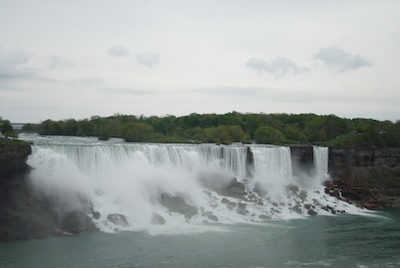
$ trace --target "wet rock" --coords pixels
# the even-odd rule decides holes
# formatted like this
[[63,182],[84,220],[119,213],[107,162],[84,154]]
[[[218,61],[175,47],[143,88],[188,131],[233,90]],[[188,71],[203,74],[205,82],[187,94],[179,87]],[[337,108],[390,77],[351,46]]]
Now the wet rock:
[[88,205],[88,201],[83,197],[76,195],[71,195],[71,200],[75,200],[73,206],[64,200],[65,196],[61,197],[57,195],[49,194],[33,184],[28,174],[31,169],[26,163],[27,158],[31,152],[31,144],[18,140],[2,140],[0,137],[0,242],[42,238],[52,236],[69,235],[81,232],[87,232],[98,231],[90,214],[92,210]]
[[311,216],[317,215],[317,211],[316,213],[313,209],[308,209],[307,214]]
[[189,205],[185,199],[183,197],[179,196],[174,196],[167,193],[163,193],[160,198],[160,203],[165,207],[171,212],[175,212],[183,214],[187,220],[191,219],[194,216],[198,214],[198,210],[195,206]]
[[226,205],[230,210],[233,210],[237,205],[238,204],[234,202],[227,199],[228,198],[223,198],[221,201],[221,203]]
[[301,190],[299,195],[300,197],[303,201],[306,200],[306,199],[308,195],[307,191],[303,190]]
[[239,203],[237,208],[237,212],[238,214],[245,215],[249,213],[249,212],[246,208],[247,204],[241,203]]
[[303,207],[308,210],[310,209],[314,209],[316,207],[314,205],[308,204],[304,204]]
[[299,214],[302,214],[302,211],[299,204],[296,205],[289,208],[290,210],[295,212]]
[[290,146],[292,162],[293,170],[293,175],[298,177],[303,175],[304,174],[311,175],[311,171],[312,171],[314,166],[313,147],[309,145],[292,145]]
[[216,222],[218,222],[218,217],[212,214],[212,212],[205,212],[204,215],[210,220]]
[[94,211],[91,213],[94,220],[95,218],[96,220],[100,219],[101,215],[98,211]]
[[129,224],[125,216],[121,214],[110,214],[107,216],[107,220],[110,222],[111,222],[116,225],[123,227],[129,227]]
[[152,220],[151,218],[151,223],[155,225],[164,225],[166,222],[164,218],[160,215],[156,213],[153,213]]
[[260,213],[259,218],[263,220],[267,220],[271,219],[271,217],[265,214],[261,214]]
[[287,186],[287,188],[290,192],[297,193],[299,191],[299,187],[296,185],[291,184]]
[[253,177],[254,171],[254,157],[253,152],[252,152],[250,147],[247,147],[246,158],[246,176],[249,177]]
[[232,185],[234,186],[230,188],[230,192],[235,195],[242,195],[246,194],[245,190],[245,186],[244,184],[240,182],[237,182]]
[[247,197],[249,201],[253,202],[257,202],[259,199],[255,193],[253,192],[251,193],[247,196]]
[[272,209],[271,207],[271,213],[273,214],[282,212],[280,210],[273,207]]
[[333,207],[332,207],[328,205],[321,207],[323,209],[333,214],[337,214],[336,208],[335,210]]
[[59,227],[60,231],[70,233],[76,233],[85,232],[96,231],[97,229],[92,220],[89,216],[81,211],[71,211],[69,212],[65,212],[63,215],[62,219],[60,220]]
[[239,195],[243,194],[244,190],[244,184],[240,182],[238,182],[236,178],[228,177],[223,174],[215,173],[213,174],[204,174],[198,178],[199,181],[202,186],[208,189],[216,192],[221,195],[230,196],[235,195]]

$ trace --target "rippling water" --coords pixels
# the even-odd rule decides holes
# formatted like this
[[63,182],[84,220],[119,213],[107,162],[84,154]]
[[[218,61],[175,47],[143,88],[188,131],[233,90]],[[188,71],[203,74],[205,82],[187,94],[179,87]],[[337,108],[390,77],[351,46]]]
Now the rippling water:
[[153,235],[146,232],[91,233],[68,237],[57,237],[38,240],[0,244],[0,267],[151,267],[400,267],[400,209],[394,209],[378,212],[371,216],[344,215],[332,216],[320,216],[284,221],[273,221],[264,224],[210,225],[203,225],[194,233],[165,235],[161,234]]

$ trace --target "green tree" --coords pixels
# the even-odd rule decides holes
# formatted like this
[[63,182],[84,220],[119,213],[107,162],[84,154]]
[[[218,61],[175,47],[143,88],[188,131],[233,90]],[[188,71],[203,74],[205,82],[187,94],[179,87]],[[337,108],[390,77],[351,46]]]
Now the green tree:
[[108,140],[111,136],[111,132],[109,128],[108,128],[104,125],[102,125],[99,130],[99,132],[98,139],[101,140]]
[[256,131],[254,135],[254,137],[257,143],[265,143],[274,144],[281,143],[284,139],[284,137],[282,133],[278,130],[272,127],[268,126],[260,126]]
[[0,130],[3,135],[7,138],[7,137],[14,136],[13,128],[9,120],[2,120],[0,124]]
[[125,126],[122,130],[122,137],[125,141],[132,142],[138,142],[149,141],[154,131],[152,126],[148,124],[143,122],[138,122],[140,123],[130,123]]

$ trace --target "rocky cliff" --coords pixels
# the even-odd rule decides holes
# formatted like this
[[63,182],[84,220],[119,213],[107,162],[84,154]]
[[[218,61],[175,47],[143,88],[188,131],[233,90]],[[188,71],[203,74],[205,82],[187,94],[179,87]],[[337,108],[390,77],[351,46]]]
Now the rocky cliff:
[[[356,204],[359,206],[375,209],[391,207],[400,207],[400,148],[349,148],[345,149],[337,148],[329,148],[329,163],[328,172],[330,176],[330,180],[326,182],[326,193]],[[294,176],[298,170],[312,170],[313,160],[313,150],[312,146],[300,145],[291,146]]]
[[82,202],[82,209],[70,211],[65,211],[60,214],[59,211],[63,209],[56,197],[51,197],[40,194],[32,187],[28,175],[30,168],[26,163],[27,158],[31,152],[31,148],[30,144],[20,141],[15,141],[0,139],[0,242],[24,239],[40,238],[48,236],[59,235],[66,235],[83,231],[95,231],[96,229],[90,217],[87,216],[88,207]]
[[340,195],[344,198],[359,205],[373,209],[389,207],[400,206],[400,148],[358,148],[346,149],[330,148],[329,153],[329,172],[331,176],[331,182],[327,183],[327,192],[336,196]]

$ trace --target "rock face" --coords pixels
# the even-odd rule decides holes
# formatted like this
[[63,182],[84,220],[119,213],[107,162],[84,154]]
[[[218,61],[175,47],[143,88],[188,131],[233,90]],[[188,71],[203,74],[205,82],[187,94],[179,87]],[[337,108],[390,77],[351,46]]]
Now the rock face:
[[291,155],[292,161],[293,175],[297,176],[301,174],[298,172],[304,172],[311,171],[313,167],[313,147],[310,145],[292,145],[291,147],[290,145]]
[[203,187],[216,192],[221,195],[227,196],[231,196],[235,197],[242,196],[246,194],[245,189],[246,191],[245,186],[243,182],[238,182],[236,178],[232,177],[227,178],[227,177],[224,178],[215,174],[217,175],[200,178],[199,177],[199,181]]
[[198,214],[198,210],[196,207],[189,204],[187,202],[182,196],[178,195],[174,196],[170,194],[166,193],[162,193],[160,197],[160,203],[165,207],[171,212],[175,212],[183,214],[185,216],[186,220],[189,220],[194,216]]
[[[326,184],[326,193],[367,208],[376,209],[396,206],[400,207],[400,148],[329,148],[328,172],[331,178]],[[313,162],[313,151],[312,146],[306,145],[296,145],[290,146],[292,157],[292,163],[294,175],[299,171],[307,173],[307,170],[312,170]]]
[[362,206],[373,209],[397,206],[400,206],[400,148],[361,148],[345,149],[329,148],[329,174],[331,175],[332,181],[327,184],[326,192],[331,195],[343,198]]
[[84,200],[80,200],[82,204],[78,209],[68,210],[59,205],[62,203],[55,197],[41,195],[34,191],[30,183],[28,176],[30,168],[26,163],[27,157],[31,152],[31,148],[30,144],[19,141],[0,140],[0,242],[27,239],[41,238],[49,236],[62,235],[67,235],[87,231],[97,231],[91,217],[86,213],[89,209]]
[[17,174],[23,174],[30,170],[30,167],[26,163],[27,158],[31,153],[31,148],[30,144],[24,142],[18,141],[12,141],[0,138],[0,178],[8,178],[13,176]]

